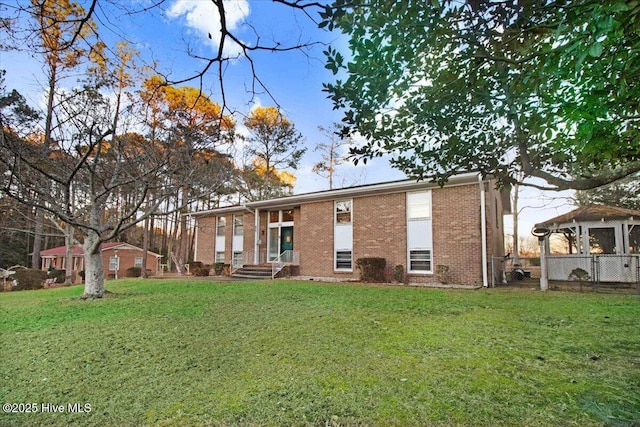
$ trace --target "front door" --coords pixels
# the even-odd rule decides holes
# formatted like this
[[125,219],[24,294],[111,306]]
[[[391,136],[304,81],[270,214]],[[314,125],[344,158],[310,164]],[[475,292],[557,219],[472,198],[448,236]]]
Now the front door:
[[281,227],[280,249],[280,253],[289,250],[289,251],[293,250],[293,227]]

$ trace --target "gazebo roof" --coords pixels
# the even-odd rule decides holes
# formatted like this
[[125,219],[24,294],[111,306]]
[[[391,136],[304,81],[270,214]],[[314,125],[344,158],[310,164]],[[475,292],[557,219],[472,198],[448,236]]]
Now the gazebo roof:
[[580,207],[567,213],[547,220],[535,225],[550,228],[555,224],[557,225],[575,222],[587,222],[607,220],[623,220],[634,219],[640,221],[640,211],[604,205],[590,205]]

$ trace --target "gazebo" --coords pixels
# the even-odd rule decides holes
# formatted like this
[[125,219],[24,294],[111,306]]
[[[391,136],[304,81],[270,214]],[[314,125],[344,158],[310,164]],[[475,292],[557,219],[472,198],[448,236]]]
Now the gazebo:
[[[591,281],[598,282],[640,283],[640,211],[602,205],[591,205],[578,208],[568,213],[550,219],[535,225],[536,230],[548,230],[548,235],[544,240],[546,257],[547,276],[548,280],[568,280],[577,268],[587,272]],[[559,235],[563,248],[551,247],[550,241],[557,241]]]

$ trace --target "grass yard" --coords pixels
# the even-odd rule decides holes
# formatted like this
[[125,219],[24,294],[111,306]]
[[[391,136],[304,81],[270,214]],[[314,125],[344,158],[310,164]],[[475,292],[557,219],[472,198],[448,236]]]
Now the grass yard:
[[[640,426],[640,297],[634,296],[505,290],[464,291],[284,281],[268,282],[236,282],[145,280],[133,279],[108,282],[108,289],[116,293],[101,300],[81,301],[81,287],[0,294],[0,401],[11,404],[0,415],[0,426],[96,425],[129,426],[306,425],[437,426]],[[4,413],[8,411],[37,411],[37,413]]]

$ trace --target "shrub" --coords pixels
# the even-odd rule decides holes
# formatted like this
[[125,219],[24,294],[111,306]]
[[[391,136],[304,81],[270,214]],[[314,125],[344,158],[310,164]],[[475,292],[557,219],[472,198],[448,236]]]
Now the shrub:
[[64,283],[66,274],[66,270],[64,270],[52,269],[47,272],[48,278],[49,279],[56,279],[56,283]]
[[210,265],[204,265],[200,262],[200,267],[196,267],[192,269],[190,266],[190,270],[194,276],[201,276],[199,277],[209,276],[209,274],[211,267]]
[[203,267],[203,263],[200,261],[192,261],[187,263],[188,267],[189,265],[189,271],[192,272],[195,270]]
[[18,269],[12,277],[18,282],[15,290],[27,290],[40,289],[44,288],[44,283],[48,276],[46,271],[39,270],[35,269]]
[[215,275],[222,275],[226,264],[222,262],[218,262],[214,264],[214,269]]
[[445,265],[437,265],[436,268],[436,276],[438,281],[443,284],[447,284],[449,281],[449,266]]
[[141,268],[139,267],[129,267],[125,272],[124,276],[127,277],[140,277],[141,273]]
[[385,282],[385,275],[386,259],[378,257],[372,257],[368,258],[361,258],[357,259],[356,264],[357,267],[360,271],[360,280],[368,282]]
[[397,265],[394,267],[393,274],[393,280],[397,282],[404,283],[406,278],[405,275],[404,265]]
[[[55,279],[55,283],[58,284],[64,284],[66,279],[66,270],[61,270],[53,269],[55,270],[50,270],[48,273],[48,279]],[[72,271],[70,281],[71,279],[71,283],[75,283],[76,275],[76,273]]]

